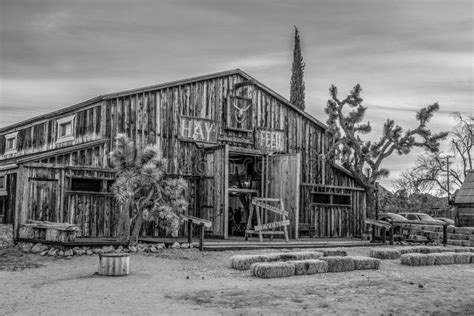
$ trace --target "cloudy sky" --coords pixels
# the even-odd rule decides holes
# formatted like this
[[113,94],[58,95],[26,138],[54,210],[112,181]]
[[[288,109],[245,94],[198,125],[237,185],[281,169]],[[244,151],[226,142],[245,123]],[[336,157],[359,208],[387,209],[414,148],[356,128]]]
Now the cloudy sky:
[[[300,29],[306,71],[305,75],[307,111],[322,121],[326,121],[324,110],[330,84],[334,83],[343,94],[358,82],[362,85],[365,105],[369,106],[367,117],[374,127],[374,137],[378,137],[383,122],[389,117],[404,127],[415,127],[415,110],[437,101],[442,109],[432,122],[433,131],[450,130],[455,123],[449,114],[454,111],[473,116],[473,42],[473,0],[389,0],[227,1],[218,0],[160,1],[77,0],[73,1],[37,0],[0,0],[0,127],[103,94],[239,67],[284,96],[288,96],[294,24]],[[387,186],[402,170],[411,167],[420,150],[407,156],[390,158],[385,164],[391,171],[391,176],[382,182]]]

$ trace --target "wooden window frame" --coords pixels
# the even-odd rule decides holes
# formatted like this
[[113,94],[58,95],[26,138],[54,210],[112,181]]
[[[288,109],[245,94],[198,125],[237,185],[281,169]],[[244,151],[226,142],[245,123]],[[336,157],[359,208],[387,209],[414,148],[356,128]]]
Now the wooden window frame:
[[[4,154],[13,154],[17,152],[17,138],[18,132],[15,132],[5,135],[5,150]],[[8,145],[11,140],[13,140],[13,144],[10,148]]]
[[[230,95],[230,93],[227,97],[226,107],[225,112],[226,110],[226,129],[228,130],[241,132],[245,132],[249,134],[253,133],[255,127],[253,123],[253,113],[255,109],[254,108],[253,100],[251,98],[238,96],[236,95]],[[236,99],[242,101],[248,102],[250,105],[250,115],[246,114],[248,119],[250,123],[249,122],[250,127],[248,128],[241,128],[233,126],[231,126],[232,124],[232,120],[231,118],[234,112],[232,111],[232,107],[231,105],[232,99]]]
[[[74,134],[74,129],[75,125],[74,124],[75,114],[73,115],[61,118],[56,120],[57,124],[57,138],[56,143],[61,143],[71,141],[75,139]],[[64,125],[68,125],[66,124],[71,124],[71,129],[70,134],[68,134],[61,136],[60,134],[61,126]]]

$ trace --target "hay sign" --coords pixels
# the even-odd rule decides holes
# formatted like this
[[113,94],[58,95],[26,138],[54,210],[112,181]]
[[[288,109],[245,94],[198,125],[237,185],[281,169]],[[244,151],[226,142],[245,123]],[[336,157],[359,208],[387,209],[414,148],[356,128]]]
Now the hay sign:
[[203,142],[210,143],[217,143],[218,122],[214,120],[185,116],[180,116],[179,133],[179,139],[186,141]]

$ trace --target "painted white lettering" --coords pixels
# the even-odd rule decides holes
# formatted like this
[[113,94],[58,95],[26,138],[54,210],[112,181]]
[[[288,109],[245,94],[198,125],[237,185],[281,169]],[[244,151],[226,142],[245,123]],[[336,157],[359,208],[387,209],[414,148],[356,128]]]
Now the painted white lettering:
[[210,139],[210,138],[212,130],[214,129],[215,123],[210,122],[206,122],[204,123],[207,136],[206,139],[209,143]]
[[195,122],[194,127],[194,132],[192,138],[195,140],[200,140],[205,139],[204,135],[203,134],[202,125],[201,127],[201,122]]
[[181,136],[184,137],[189,138],[191,133],[191,120],[185,119],[187,118],[182,118],[181,121]]

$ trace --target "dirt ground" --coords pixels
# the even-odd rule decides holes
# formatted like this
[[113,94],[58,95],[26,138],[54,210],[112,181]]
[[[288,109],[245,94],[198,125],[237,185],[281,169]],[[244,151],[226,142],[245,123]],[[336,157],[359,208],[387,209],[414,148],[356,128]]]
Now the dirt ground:
[[[97,275],[98,256],[83,256],[70,259],[59,259],[15,252],[0,251],[0,314],[201,314],[252,315],[271,314],[474,314],[474,265],[460,265],[421,267],[400,266],[399,260],[383,261],[380,270],[368,270],[274,279],[261,279],[251,276],[248,271],[237,271],[229,268],[231,255],[263,252],[253,251],[202,252],[188,250],[165,250],[158,254],[134,254],[131,258],[131,275],[124,277],[106,277]],[[344,248],[352,255],[367,255],[370,248]]]

